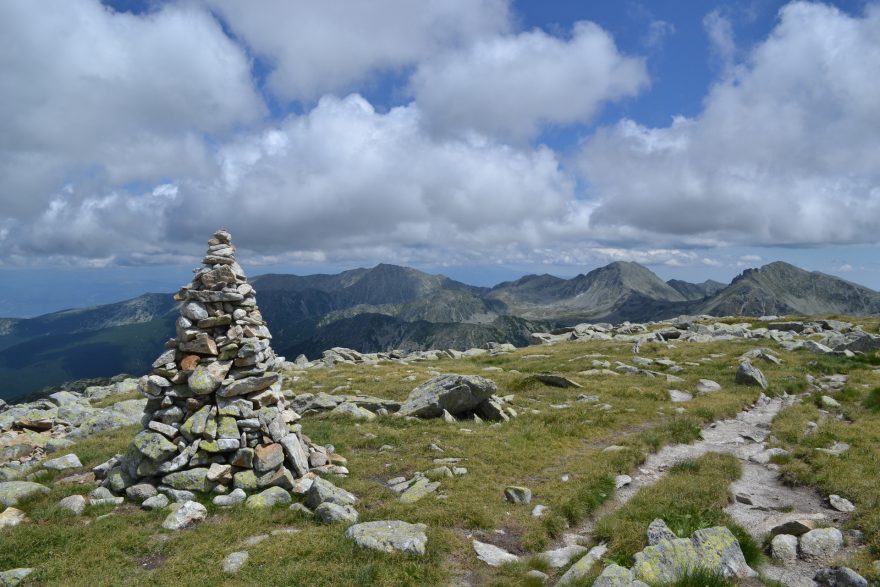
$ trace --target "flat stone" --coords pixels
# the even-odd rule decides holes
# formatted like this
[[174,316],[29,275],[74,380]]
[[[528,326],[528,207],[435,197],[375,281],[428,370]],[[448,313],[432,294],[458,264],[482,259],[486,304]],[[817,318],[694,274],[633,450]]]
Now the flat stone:
[[243,566],[247,561],[249,557],[249,553],[246,551],[240,551],[231,553],[225,557],[223,564],[223,571],[228,574],[233,574],[238,573]]
[[352,524],[356,523],[358,519],[358,512],[352,506],[346,505],[341,505],[330,502],[324,502],[317,507],[314,512],[325,524],[331,524],[340,522]]
[[162,525],[166,529],[176,531],[184,529],[200,521],[204,520],[207,516],[207,509],[199,503],[194,501],[186,501],[178,506],[167,516]]
[[423,498],[427,495],[437,490],[440,486],[440,482],[431,482],[426,478],[420,478],[402,493],[399,500],[404,503],[413,503]]
[[305,450],[296,434],[288,434],[280,439],[279,443],[283,448],[287,463],[294,474],[299,477],[306,474],[309,469],[309,461]]
[[347,529],[345,535],[360,547],[389,553],[394,552],[402,552],[420,555],[425,555],[426,549],[427,537],[425,533],[427,526],[423,524],[412,524],[397,520],[375,521],[356,524]]
[[330,411],[330,414],[346,417],[360,421],[372,421],[377,418],[376,414],[351,402],[343,402]]
[[12,506],[17,504],[21,501],[36,495],[49,492],[49,488],[41,484],[25,481],[10,481],[6,482],[0,482],[0,503],[6,506]]
[[272,373],[266,375],[242,378],[226,385],[221,386],[217,391],[218,397],[231,397],[245,395],[263,390],[280,381],[280,375],[276,373]]
[[244,503],[247,498],[247,495],[244,490],[240,488],[236,488],[228,494],[215,496],[212,501],[214,505],[221,507],[233,507]]
[[507,563],[517,562],[521,559],[519,557],[491,544],[485,543],[473,539],[473,547],[478,559],[493,567],[500,566]]
[[82,464],[77,456],[77,455],[71,453],[57,458],[45,461],[42,466],[46,469],[55,470],[64,470],[77,468],[81,468]]
[[548,386],[562,388],[581,388],[582,386],[578,383],[561,375],[549,373],[539,373],[532,375],[532,378]]
[[669,396],[671,401],[677,403],[690,401],[693,399],[693,395],[687,392],[679,390],[673,389],[668,390]]
[[836,510],[841,512],[848,513],[855,511],[855,506],[848,500],[838,495],[833,494],[829,496],[829,502],[832,507]]
[[0,587],[17,587],[29,575],[33,572],[33,568],[18,568],[0,572]]
[[148,498],[141,503],[141,507],[148,510],[153,510],[164,509],[169,505],[170,501],[166,495],[162,494],[158,494],[154,496],[149,498]]
[[577,544],[574,544],[553,550],[543,552],[536,555],[539,559],[545,562],[552,568],[560,568],[565,566],[573,559],[589,551],[586,547]]
[[810,519],[804,518],[805,519],[791,520],[773,527],[770,532],[771,536],[783,534],[787,534],[795,536],[800,536],[816,528],[816,522]]
[[182,471],[170,473],[162,478],[162,482],[166,485],[174,489],[189,491],[208,492],[213,488],[214,484],[207,479],[208,468],[200,467]]
[[588,575],[592,568],[604,555],[608,548],[604,544],[600,544],[590,549],[588,552],[566,571],[556,584],[558,586],[564,586],[581,579]]
[[700,379],[696,387],[697,392],[702,393],[711,393],[716,392],[721,390],[722,388],[720,384],[712,380],[704,379]]

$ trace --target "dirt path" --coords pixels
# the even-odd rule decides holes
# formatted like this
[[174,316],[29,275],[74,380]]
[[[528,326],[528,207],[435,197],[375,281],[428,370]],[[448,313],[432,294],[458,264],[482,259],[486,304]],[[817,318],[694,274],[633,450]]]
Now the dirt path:
[[[689,444],[670,445],[651,455],[632,477],[632,483],[623,487],[586,522],[566,537],[566,543],[591,534],[595,521],[623,506],[641,489],[659,481],[670,467],[680,462],[694,459],[709,452],[733,454],[742,462],[743,476],[731,485],[731,492],[740,498],[724,509],[732,518],[758,540],[762,541],[772,527],[789,520],[811,518],[837,525],[845,521],[846,515],[828,508],[820,495],[810,488],[785,486],[780,481],[776,465],[768,463],[765,443],[774,417],[785,407],[799,400],[793,396],[770,398],[762,395],[755,405],[739,413],[735,418],[714,422],[702,430],[702,440]],[[822,565],[799,560],[782,566],[768,563],[759,569],[766,577],[777,580],[791,587],[814,587],[812,577]]]

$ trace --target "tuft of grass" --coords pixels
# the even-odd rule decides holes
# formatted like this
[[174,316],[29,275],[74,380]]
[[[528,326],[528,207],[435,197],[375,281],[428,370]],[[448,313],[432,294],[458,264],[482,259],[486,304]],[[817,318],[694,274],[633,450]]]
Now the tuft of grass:
[[880,387],[872,389],[865,398],[863,403],[864,407],[873,413],[880,413]]
[[671,582],[653,584],[652,587],[734,587],[735,583],[733,580],[726,578],[723,574],[700,567],[696,567],[687,571],[675,581]]

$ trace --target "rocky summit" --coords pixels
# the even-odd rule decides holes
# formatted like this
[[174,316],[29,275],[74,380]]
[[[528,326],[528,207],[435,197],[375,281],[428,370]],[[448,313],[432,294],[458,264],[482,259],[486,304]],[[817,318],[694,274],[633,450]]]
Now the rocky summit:
[[127,452],[108,461],[103,485],[117,494],[138,487],[151,496],[160,491],[211,492],[224,495],[235,489],[251,492],[272,488],[293,489],[297,480],[309,472],[310,462],[327,463],[326,449],[314,445],[297,424],[300,418],[283,395],[280,368],[284,361],[271,350],[271,335],[257,305],[255,292],[237,261],[230,233],[219,229],[209,241],[202,268],[196,269],[192,282],[181,288],[174,298],[181,303],[176,325],[176,337],[166,342],[165,349],[153,363],[151,372],[139,380],[137,390],[147,398],[142,431],[136,434]]

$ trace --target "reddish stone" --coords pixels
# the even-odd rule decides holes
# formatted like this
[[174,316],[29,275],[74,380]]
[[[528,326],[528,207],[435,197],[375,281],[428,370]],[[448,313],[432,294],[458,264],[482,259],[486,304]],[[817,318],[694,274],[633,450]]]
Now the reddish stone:
[[186,371],[193,371],[200,361],[200,356],[193,354],[189,355],[185,355],[180,361],[179,365],[180,369]]

